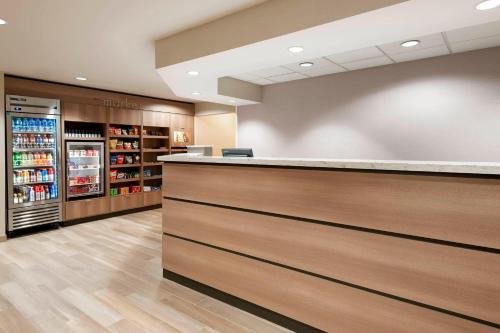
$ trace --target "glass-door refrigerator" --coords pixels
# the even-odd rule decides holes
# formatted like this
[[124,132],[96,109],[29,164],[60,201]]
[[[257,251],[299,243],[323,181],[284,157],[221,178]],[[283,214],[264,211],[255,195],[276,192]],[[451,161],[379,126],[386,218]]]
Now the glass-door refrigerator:
[[61,153],[59,148],[61,143],[60,126],[60,100],[10,95],[6,95],[7,171],[7,182],[8,218],[7,231],[11,233],[17,230],[45,224],[56,224],[62,220],[62,202],[60,193],[61,175]]
[[98,196],[104,194],[104,143],[89,141],[84,142],[76,141],[66,141],[66,158],[67,162],[66,175],[66,196],[67,200],[75,200],[81,197]]

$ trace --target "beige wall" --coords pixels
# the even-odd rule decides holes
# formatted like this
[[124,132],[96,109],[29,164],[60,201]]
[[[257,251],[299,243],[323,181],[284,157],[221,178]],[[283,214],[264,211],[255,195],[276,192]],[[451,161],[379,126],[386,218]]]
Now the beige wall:
[[252,147],[256,156],[379,159],[462,161],[491,161],[500,162],[500,65],[500,47],[385,66],[266,86],[263,90],[263,104],[238,107],[238,146]]
[[200,145],[213,145],[213,156],[221,156],[221,148],[234,148],[236,145],[236,133],[237,119],[235,111],[230,113],[222,113],[199,116],[195,116],[195,144]]
[[5,161],[5,106],[4,95],[5,97],[4,88],[4,74],[0,72],[0,133],[0,241],[5,240],[6,220],[5,193],[6,189],[5,188],[5,176],[6,172],[5,167],[6,166]]

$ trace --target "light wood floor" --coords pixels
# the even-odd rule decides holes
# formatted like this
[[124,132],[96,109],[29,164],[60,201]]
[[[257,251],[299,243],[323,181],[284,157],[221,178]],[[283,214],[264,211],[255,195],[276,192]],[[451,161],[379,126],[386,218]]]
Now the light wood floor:
[[261,319],[162,278],[161,255],[161,210],[152,210],[64,228],[34,235],[13,239],[0,244],[0,333],[59,332],[234,332],[290,332]]

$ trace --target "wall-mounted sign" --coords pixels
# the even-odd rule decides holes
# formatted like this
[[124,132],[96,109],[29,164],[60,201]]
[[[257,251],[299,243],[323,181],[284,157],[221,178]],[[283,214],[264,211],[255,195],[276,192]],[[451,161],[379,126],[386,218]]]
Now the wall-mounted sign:
[[129,102],[127,98],[123,100],[104,99],[104,106],[107,107],[125,108],[136,109],[140,109],[141,107],[140,103],[135,103]]

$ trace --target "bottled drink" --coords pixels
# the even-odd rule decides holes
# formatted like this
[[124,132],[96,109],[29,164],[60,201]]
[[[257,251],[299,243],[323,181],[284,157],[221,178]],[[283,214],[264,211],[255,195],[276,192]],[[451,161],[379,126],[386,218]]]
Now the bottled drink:
[[35,200],[35,192],[34,187],[30,186],[29,189],[29,200],[30,202],[34,202]]
[[29,161],[28,160],[28,154],[24,152],[21,155],[21,165],[28,165]]
[[46,169],[43,169],[41,170],[42,174],[42,181],[45,182],[48,180],[48,176],[47,171]]
[[25,146],[27,148],[35,148],[36,146],[36,140],[34,135],[32,134],[24,134],[26,143]]
[[14,131],[20,132],[22,131],[23,123],[21,119],[21,117],[20,119],[19,117],[15,119],[15,122],[14,121],[13,119],[13,123],[16,123],[15,124],[14,127]]
[[36,118],[33,122],[33,127],[32,131],[35,132],[39,132],[41,129],[41,123],[39,118]]
[[51,152],[47,153],[46,158],[46,165],[52,165],[53,163],[53,157],[51,153],[49,153]]
[[52,184],[50,187],[50,194],[51,198],[55,199],[55,197],[56,199],[58,194],[57,192],[57,188],[55,184]]
[[42,119],[40,123],[40,131],[42,132],[49,131],[47,124],[47,120],[46,119]]
[[29,131],[29,125],[28,120],[27,118],[23,118],[22,123],[21,131],[25,132]]
[[30,181],[31,183],[35,183],[36,181],[36,175],[35,170],[30,170]]
[[37,170],[36,173],[36,180],[37,182],[41,182],[43,181],[42,174],[41,170]]

